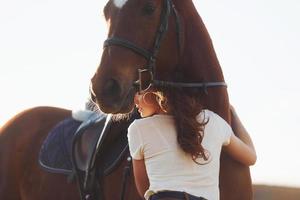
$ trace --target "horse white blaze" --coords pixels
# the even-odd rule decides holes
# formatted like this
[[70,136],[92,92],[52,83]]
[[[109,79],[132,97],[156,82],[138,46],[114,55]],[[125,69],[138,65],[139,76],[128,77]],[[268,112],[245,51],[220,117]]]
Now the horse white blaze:
[[114,5],[119,8],[121,8],[125,5],[128,0],[113,0]]

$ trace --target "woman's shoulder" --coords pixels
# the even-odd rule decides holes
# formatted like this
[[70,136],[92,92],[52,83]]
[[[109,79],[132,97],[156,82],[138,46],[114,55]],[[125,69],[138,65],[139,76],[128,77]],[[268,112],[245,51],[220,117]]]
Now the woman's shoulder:
[[135,126],[133,127],[139,126],[143,126],[148,124],[152,122],[153,120],[153,118],[151,117],[147,117],[145,118],[135,119],[131,124],[130,126]]
[[210,110],[203,110],[202,112],[205,117],[207,120],[205,126],[205,133],[210,135],[211,141],[220,141],[220,144],[225,145],[229,143],[229,139],[232,133],[233,132],[231,127],[221,116],[214,112]]
[[152,124],[161,123],[165,123],[171,120],[173,120],[173,116],[169,115],[165,115],[159,114],[161,115],[154,115],[149,117],[137,119],[132,122],[130,126],[131,127],[146,127],[154,125]]
[[173,116],[171,115],[161,114],[158,114],[154,115],[147,117],[134,120],[133,124],[134,123],[139,124],[147,124],[151,122],[157,121],[173,119]]
[[[226,132],[231,133],[232,131],[232,129],[229,123],[223,118],[218,114],[210,110],[206,109],[201,112],[203,112],[202,116],[205,116],[206,123],[207,121],[206,127],[212,130],[222,130],[222,132]],[[202,118],[203,120],[203,117]]]
[[198,117],[198,120],[206,121],[216,123],[227,124],[227,122],[219,115],[213,111],[208,109],[203,109],[199,114],[197,117]]
[[208,109],[203,109],[200,114],[202,113],[206,115],[206,116],[221,117],[220,115],[213,111]]
[[212,111],[207,109],[203,109],[198,115],[197,117],[198,121],[206,121],[212,119],[210,118],[214,118],[215,115],[218,115]]

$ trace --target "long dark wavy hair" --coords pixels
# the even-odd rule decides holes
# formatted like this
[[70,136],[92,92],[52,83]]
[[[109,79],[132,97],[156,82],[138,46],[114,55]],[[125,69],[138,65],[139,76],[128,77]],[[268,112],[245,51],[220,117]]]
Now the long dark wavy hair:
[[190,89],[166,88],[161,88],[156,90],[157,100],[160,105],[160,107],[168,113],[174,116],[176,129],[177,133],[177,140],[179,144],[183,151],[191,155],[192,159],[196,164],[202,164],[196,161],[199,157],[207,161],[208,159],[208,152],[204,149],[202,145],[202,141],[204,136],[204,127],[208,122],[204,117],[202,122],[197,120],[197,116],[203,109],[200,98],[201,94],[200,90]]

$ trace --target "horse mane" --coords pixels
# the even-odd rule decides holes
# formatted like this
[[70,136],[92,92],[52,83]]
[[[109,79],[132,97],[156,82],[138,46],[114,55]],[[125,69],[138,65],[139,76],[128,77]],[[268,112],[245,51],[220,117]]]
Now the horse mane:
[[[182,24],[184,33],[183,44],[184,49],[183,50],[183,54],[181,59],[180,65],[184,71],[182,71],[184,77],[189,77],[184,81],[199,82],[224,81],[223,73],[215,51],[213,45],[213,43],[202,19],[198,13],[193,3],[192,4],[189,0],[184,2],[174,1],[182,19]],[[224,119],[230,123],[229,103],[228,96],[226,88],[222,87],[208,89],[208,94],[203,99],[203,106],[221,115]],[[216,99],[216,96],[221,99]]]
[[[179,12],[182,19],[182,25],[184,30],[183,47],[184,45],[183,53],[180,64],[183,70],[184,76],[189,78],[184,81],[200,82],[219,81],[224,81],[223,73],[215,51],[213,45],[213,43],[207,30],[204,23],[191,0],[174,0],[174,3]],[[223,151],[221,155],[220,172],[220,195],[221,199],[239,199],[248,200],[252,199],[252,187],[249,167],[243,166],[226,154]],[[225,87],[218,87],[214,88],[209,88],[207,96],[203,94],[202,101],[204,108],[211,110],[218,114],[230,124],[229,100],[227,90]]]

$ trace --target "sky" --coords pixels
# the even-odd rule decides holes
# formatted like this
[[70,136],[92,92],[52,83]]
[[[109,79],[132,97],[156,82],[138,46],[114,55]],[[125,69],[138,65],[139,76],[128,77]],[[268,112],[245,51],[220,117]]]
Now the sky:
[[[300,86],[299,82],[300,66],[299,54],[300,50],[300,11],[300,0],[263,0],[241,1],[193,0],[210,34],[227,82],[230,99],[251,136],[256,147],[258,158],[257,163],[251,169],[253,183],[263,184],[294,186],[300,187],[300,161],[298,154],[300,150],[300,129],[298,125],[300,118]],[[105,0],[92,0],[86,1],[72,0],[0,0],[0,126],[17,113],[28,108],[45,105],[73,109],[83,108],[87,97],[90,79],[96,70],[101,58],[102,44],[106,36],[106,27],[102,12]]]

